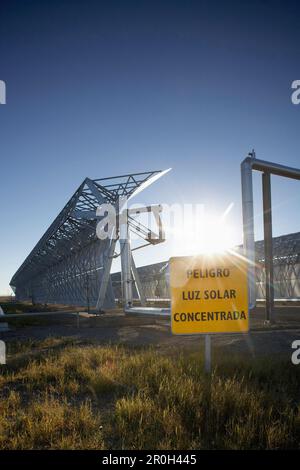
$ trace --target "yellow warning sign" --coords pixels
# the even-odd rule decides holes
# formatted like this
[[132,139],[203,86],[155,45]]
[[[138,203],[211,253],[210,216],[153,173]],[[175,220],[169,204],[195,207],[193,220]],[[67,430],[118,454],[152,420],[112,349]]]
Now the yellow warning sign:
[[171,316],[173,334],[198,334],[247,332],[249,328],[248,319],[247,262],[237,254],[200,255],[193,257],[175,257],[170,259]]

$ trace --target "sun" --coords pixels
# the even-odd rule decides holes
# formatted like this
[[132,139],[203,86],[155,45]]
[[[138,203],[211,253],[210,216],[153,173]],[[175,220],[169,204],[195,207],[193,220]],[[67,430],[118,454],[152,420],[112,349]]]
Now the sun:
[[232,248],[236,243],[236,229],[226,220],[227,210],[225,213],[220,216],[202,214],[200,219],[196,221],[194,217],[190,217],[186,219],[183,226],[173,230],[172,237],[172,252],[174,256],[193,256],[199,254],[205,254],[209,255],[226,252]]
[[204,228],[203,232],[198,234],[194,233],[191,239],[187,240],[187,244],[186,249],[188,251],[193,255],[198,254],[209,254],[220,253],[232,248],[233,244],[233,233],[232,229],[228,224],[222,223],[213,220],[211,221],[207,221],[206,227]]

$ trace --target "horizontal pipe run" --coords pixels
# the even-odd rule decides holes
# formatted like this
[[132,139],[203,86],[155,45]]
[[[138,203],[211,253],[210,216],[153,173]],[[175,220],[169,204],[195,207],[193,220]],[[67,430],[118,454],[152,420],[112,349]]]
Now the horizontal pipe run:
[[275,163],[257,159],[251,159],[252,169],[254,170],[271,173],[275,175],[286,177],[294,179],[300,180],[300,169],[295,168],[282,165]]
[[249,297],[248,301],[249,305],[249,309],[253,309],[255,306],[256,289],[255,284],[255,250],[254,227],[253,200],[252,164],[253,158],[248,157],[241,163],[241,179],[242,199],[243,221],[243,248],[245,257],[249,260],[248,271],[248,293]]

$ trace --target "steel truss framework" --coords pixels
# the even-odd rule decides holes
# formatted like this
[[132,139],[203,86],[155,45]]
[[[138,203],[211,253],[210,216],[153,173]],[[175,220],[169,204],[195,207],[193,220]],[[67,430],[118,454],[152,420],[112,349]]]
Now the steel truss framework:
[[[19,300],[31,300],[37,303],[51,303],[75,305],[88,305],[95,306],[99,300],[99,292],[105,275],[107,278],[103,292],[102,308],[113,308],[115,298],[110,278],[107,274],[106,266],[110,265],[114,252],[115,242],[113,238],[102,240],[98,239],[96,233],[96,227],[98,220],[96,214],[97,207],[105,203],[111,203],[116,207],[120,198],[125,197],[129,198],[150,179],[161,173],[161,171],[153,171],[92,180],[86,178],[59,214],[12,278],[10,284]],[[133,262],[132,268],[134,272],[135,267]]]

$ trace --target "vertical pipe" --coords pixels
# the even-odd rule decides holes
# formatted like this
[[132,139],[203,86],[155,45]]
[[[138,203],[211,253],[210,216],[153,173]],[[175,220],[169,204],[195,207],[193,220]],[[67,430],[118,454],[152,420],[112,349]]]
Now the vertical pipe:
[[271,322],[274,320],[273,316],[274,298],[273,275],[273,258],[272,235],[272,217],[271,194],[271,178],[269,172],[264,172],[262,175],[263,199],[264,228],[264,243],[265,265],[265,278],[266,300],[266,320]]
[[120,232],[120,241],[121,261],[122,279],[125,301],[125,308],[132,307],[133,300],[132,283],[133,282],[132,277],[131,260],[132,262],[131,255],[130,238],[128,222],[127,205],[127,200],[121,198],[124,200],[119,201],[120,215],[119,214]]
[[255,272],[255,251],[254,228],[253,199],[252,169],[252,163],[255,158],[247,157],[241,164],[241,175],[242,197],[243,227],[243,238],[244,256],[249,260],[248,275],[248,281],[249,309],[255,308],[256,302],[256,295]]

